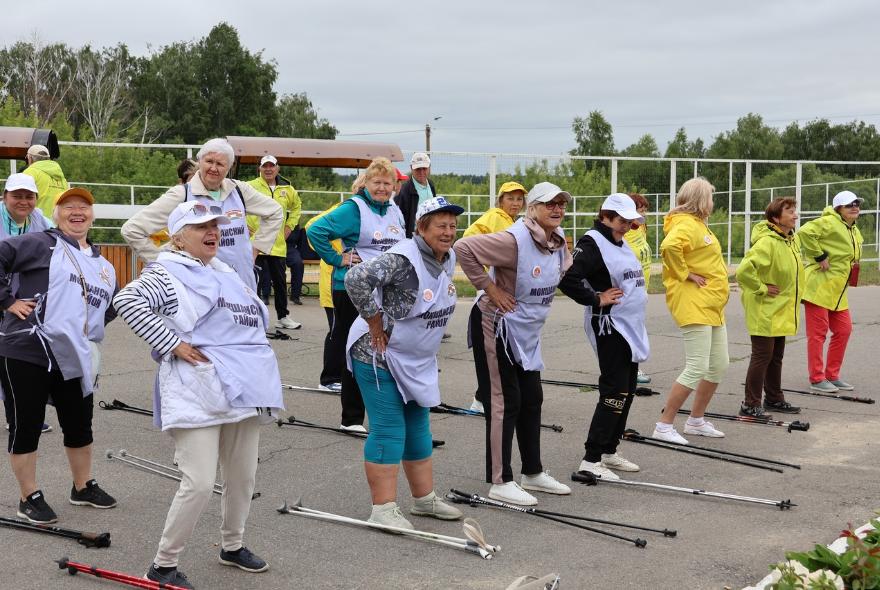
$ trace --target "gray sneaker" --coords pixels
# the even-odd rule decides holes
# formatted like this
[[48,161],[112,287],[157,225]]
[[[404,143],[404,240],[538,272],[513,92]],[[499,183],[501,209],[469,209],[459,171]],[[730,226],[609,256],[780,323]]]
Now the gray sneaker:
[[371,514],[367,522],[388,526],[413,530],[413,526],[402,514],[396,502],[389,502],[387,503],[373,506]]
[[839,388],[833,383],[827,380],[823,380],[815,383],[811,383],[810,388],[811,391],[819,393],[835,393],[839,391]]
[[436,518],[442,520],[458,520],[463,516],[462,512],[456,508],[440,500],[436,495],[434,491],[426,496],[419,498],[414,498],[414,503],[410,510],[411,515],[424,516]]
[[194,590],[194,588],[185,575],[176,568],[159,568],[153,563],[144,577],[148,580],[154,581],[159,583],[161,588],[163,584],[190,590]]
[[842,380],[838,379],[839,380],[833,380],[829,382],[839,390],[848,391],[852,391],[856,388],[854,386]]

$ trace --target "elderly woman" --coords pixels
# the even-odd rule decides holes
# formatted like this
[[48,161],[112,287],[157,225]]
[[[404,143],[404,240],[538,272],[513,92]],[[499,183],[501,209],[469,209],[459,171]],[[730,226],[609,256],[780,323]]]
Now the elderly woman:
[[599,398],[592,419],[585,444],[585,454],[578,471],[588,471],[605,479],[620,479],[612,470],[634,472],[639,470],[639,466],[617,454],[617,447],[625,429],[629,411],[635,393],[639,363],[647,360],[650,350],[645,321],[647,294],[642,264],[624,239],[635,220],[644,221],[633,200],[627,194],[615,193],[604,199],[593,227],[578,241],[572,265],[559,285],[563,293],[585,306],[584,325],[587,337],[595,352],[599,363]]
[[[745,381],[745,398],[739,413],[745,416],[768,417],[763,410],[768,409],[783,413],[799,413],[801,409],[786,402],[782,389],[782,364],[785,346],[785,337],[796,335],[800,322],[800,299],[804,292],[804,270],[796,237],[794,232],[798,218],[796,200],[789,197],[781,197],[773,200],[765,210],[766,221],[752,228],[751,246],[735,272],[740,287],[746,322],[752,345],[751,358]],[[762,408],[761,402],[764,391],[766,395]]]
[[[570,489],[544,472],[540,455],[540,426],[543,397],[540,376],[543,365],[540,342],[541,332],[562,275],[572,263],[560,225],[571,195],[548,181],[536,185],[527,195],[527,218],[518,221],[505,231],[463,238],[453,246],[461,267],[475,287],[486,292],[478,302],[482,315],[482,328],[471,335],[475,340],[482,338],[490,379],[490,392],[486,399],[486,480],[492,484],[488,496],[498,500],[524,505],[535,505],[538,501],[525,489],[555,494],[570,494]],[[511,464],[513,434],[516,433],[522,464],[521,486],[514,481]]]
[[432,444],[428,409],[440,403],[437,356],[445,326],[455,309],[456,291],[452,281],[456,258],[449,253],[456,236],[456,217],[464,210],[438,196],[420,204],[416,217],[416,233],[411,240],[401,241],[382,255],[351,269],[345,277],[346,289],[360,316],[351,327],[348,340],[349,364],[359,385],[370,421],[370,432],[364,448],[365,469],[373,503],[370,522],[411,529],[412,525],[401,513],[396,502],[398,472],[401,461],[414,499],[410,514],[448,520],[460,519],[461,511],[441,501],[434,492],[432,469]]
[[[93,395],[99,360],[97,345],[104,338],[104,326],[116,315],[109,303],[117,287],[114,268],[87,239],[94,218],[93,197],[89,191],[76,187],[61,193],[56,200],[52,216],[58,228],[9,238],[0,242],[0,304],[5,311],[0,329],[0,384],[5,395],[4,402],[9,429],[8,450],[13,471],[20,489],[19,516],[35,523],[53,523],[58,519],[36,483],[37,450],[47,403],[55,405],[73,481],[69,499],[71,504],[107,508],[116,507],[116,501],[100,488],[91,474]],[[8,277],[18,272],[18,286],[14,293]]]
[[[646,289],[648,288],[651,270],[652,252],[648,238],[646,217],[649,207],[647,199],[639,193],[631,193],[627,195],[632,199],[641,218],[634,220],[630,229],[624,237],[633,252],[640,262],[643,270],[644,280]],[[646,384],[651,382],[651,378],[639,368],[637,378],[637,383]]]
[[[254,273],[254,260],[257,254],[270,252],[284,220],[284,214],[280,205],[244,182],[225,178],[235,159],[234,151],[226,139],[218,138],[207,141],[197,154],[198,170],[187,182],[171,187],[168,191],[128,220],[122,227],[122,235],[135,253],[147,262],[155,260],[160,250],[151,236],[167,226],[168,216],[179,203],[194,200],[208,206],[218,206],[231,222],[223,229],[217,256],[236,271],[246,285],[256,292],[256,281]],[[260,225],[251,244],[245,214],[260,217]]]
[[269,312],[256,295],[218,255],[223,227],[231,224],[219,205],[207,206],[194,200],[178,205],[167,218],[173,251],[161,252],[155,263],[146,267],[140,277],[121,290],[113,302],[122,318],[152,347],[154,356],[160,361],[154,396],[155,423],[174,438],[176,459],[183,478],[168,513],[156,557],[146,576],[153,581],[191,588],[184,575],[177,570],[178,559],[212,493],[219,459],[223,489],[220,563],[251,572],[264,572],[269,565],[241,544],[253,492],[258,457],[259,425],[272,420],[272,412],[283,408],[277,360],[265,336]]
[[685,352],[685,366],[669,393],[660,421],[656,424],[653,437],[681,444],[688,443],[673,427],[677,412],[695,389],[696,395],[684,428],[684,434],[723,438],[724,434],[704,419],[704,413],[729,365],[728,346],[724,312],[729,296],[727,269],[722,257],[720,243],[708,226],[708,220],[713,208],[713,187],[705,178],[699,177],[684,182],[677,195],[677,205],[666,217],[664,223],[665,237],[661,245],[663,281],[666,289],[666,303],[683,336]]
[[[306,230],[309,242],[322,260],[333,267],[332,278],[333,327],[330,339],[333,358],[345,358],[349,329],[359,314],[345,290],[345,275],[353,265],[372,260],[404,238],[404,220],[398,206],[391,200],[396,176],[396,169],[387,158],[380,157],[373,160],[365,171],[364,184],[351,198],[313,222]],[[351,371],[343,369],[341,384],[341,428],[366,433],[363,425],[365,410],[360,391]],[[343,252],[337,252],[332,245],[335,240],[342,240]]]
[[[861,200],[852,191],[842,191],[833,198],[832,206],[826,207],[820,217],[804,224],[797,233],[805,256],[808,262],[805,269],[805,287],[802,297],[805,309],[808,366],[811,390],[821,393],[854,390],[853,386],[839,377],[849,337],[852,331],[852,323],[848,303],[848,287],[857,285],[863,238],[856,224],[860,211]],[[824,346],[830,330],[831,336],[826,358],[823,358]]]
[[[465,230],[462,237],[493,233],[507,229],[512,225],[523,207],[527,190],[519,183],[511,181],[505,183],[500,187],[496,207],[491,208]],[[470,312],[468,328],[468,341],[473,353],[477,378],[477,389],[470,410],[480,412],[484,411],[483,401],[489,390],[489,377],[488,368],[485,363],[485,352],[482,348],[482,339],[474,339],[471,334],[482,329],[482,315],[476,301]],[[483,294],[479,293],[477,299]]]

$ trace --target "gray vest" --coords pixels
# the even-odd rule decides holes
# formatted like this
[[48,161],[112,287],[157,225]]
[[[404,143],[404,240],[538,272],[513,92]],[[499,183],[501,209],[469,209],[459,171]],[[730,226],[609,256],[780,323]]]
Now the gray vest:
[[399,207],[391,202],[384,215],[378,215],[360,196],[355,196],[353,200],[359,209],[360,217],[360,232],[358,241],[355,247],[362,261],[366,262],[378,256],[392,247],[405,237],[403,217]]

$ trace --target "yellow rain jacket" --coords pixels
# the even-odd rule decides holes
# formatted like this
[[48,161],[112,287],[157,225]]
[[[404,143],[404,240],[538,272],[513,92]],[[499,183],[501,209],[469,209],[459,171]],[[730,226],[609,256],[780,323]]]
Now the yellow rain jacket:
[[[261,175],[247,183],[261,193],[272,198],[281,206],[285,216],[285,222],[278,234],[271,250],[267,255],[286,258],[287,248],[284,229],[287,228],[293,231],[299,222],[302,207],[300,198],[296,190],[290,185],[289,181],[279,175],[276,179],[277,184],[273,192]],[[252,237],[260,226],[260,217],[247,215],[247,223]]]
[[643,224],[636,229],[632,229],[623,236],[640,262],[643,270],[646,288],[650,277],[652,254],[647,234],[647,226]]
[[496,207],[490,209],[467,228],[464,232],[462,237],[468,237],[473,235],[488,234],[504,230],[513,225],[514,221],[503,209]]
[[[320,259],[319,288],[319,299],[321,307],[328,308],[333,308],[332,293],[332,275],[333,267]],[[339,206],[342,202],[337,202],[321,213],[313,217],[306,223],[304,228],[308,229],[313,222],[325,215]],[[337,239],[330,242],[334,250],[340,254],[343,250],[342,239]]]
[[[660,248],[663,265],[662,275],[665,288],[667,305],[674,319],[680,327],[694,324],[714,326],[724,325],[724,312],[729,296],[727,269],[721,254],[721,248],[717,238],[703,221],[689,213],[670,213],[664,220],[665,237]],[[686,278],[690,272],[706,278],[707,286],[701,287]]]
[[36,207],[40,209],[47,218],[51,219],[56,197],[68,189],[69,185],[59,164],[52,159],[35,161],[22,172],[33,177],[37,188],[38,194]]
[[[750,335],[770,337],[789,336],[796,334],[800,323],[800,299],[804,293],[805,275],[800,253],[799,241],[795,234],[784,235],[783,230],[768,222],[762,222],[752,229],[751,246],[735,273],[741,289],[741,298],[745,312],[747,328]],[[767,284],[776,285],[780,291],[776,297],[767,296]]]
[[[807,262],[805,270],[806,284],[802,299],[829,310],[840,311],[848,309],[848,281],[854,264],[860,260],[863,238],[858,228],[854,225],[850,227],[833,207],[829,206],[823,210],[822,216],[806,223],[797,232]],[[822,271],[817,263],[827,258],[830,266],[828,271]]]

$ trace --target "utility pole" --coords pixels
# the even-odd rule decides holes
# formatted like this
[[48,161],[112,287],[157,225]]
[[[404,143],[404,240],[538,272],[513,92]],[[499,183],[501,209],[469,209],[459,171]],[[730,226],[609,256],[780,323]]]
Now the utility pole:
[[[431,126],[430,122],[425,124],[425,152],[431,152],[431,140],[430,142],[431,134]],[[436,121],[442,118],[442,116],[437,116],[432,119],[432,121]]]

